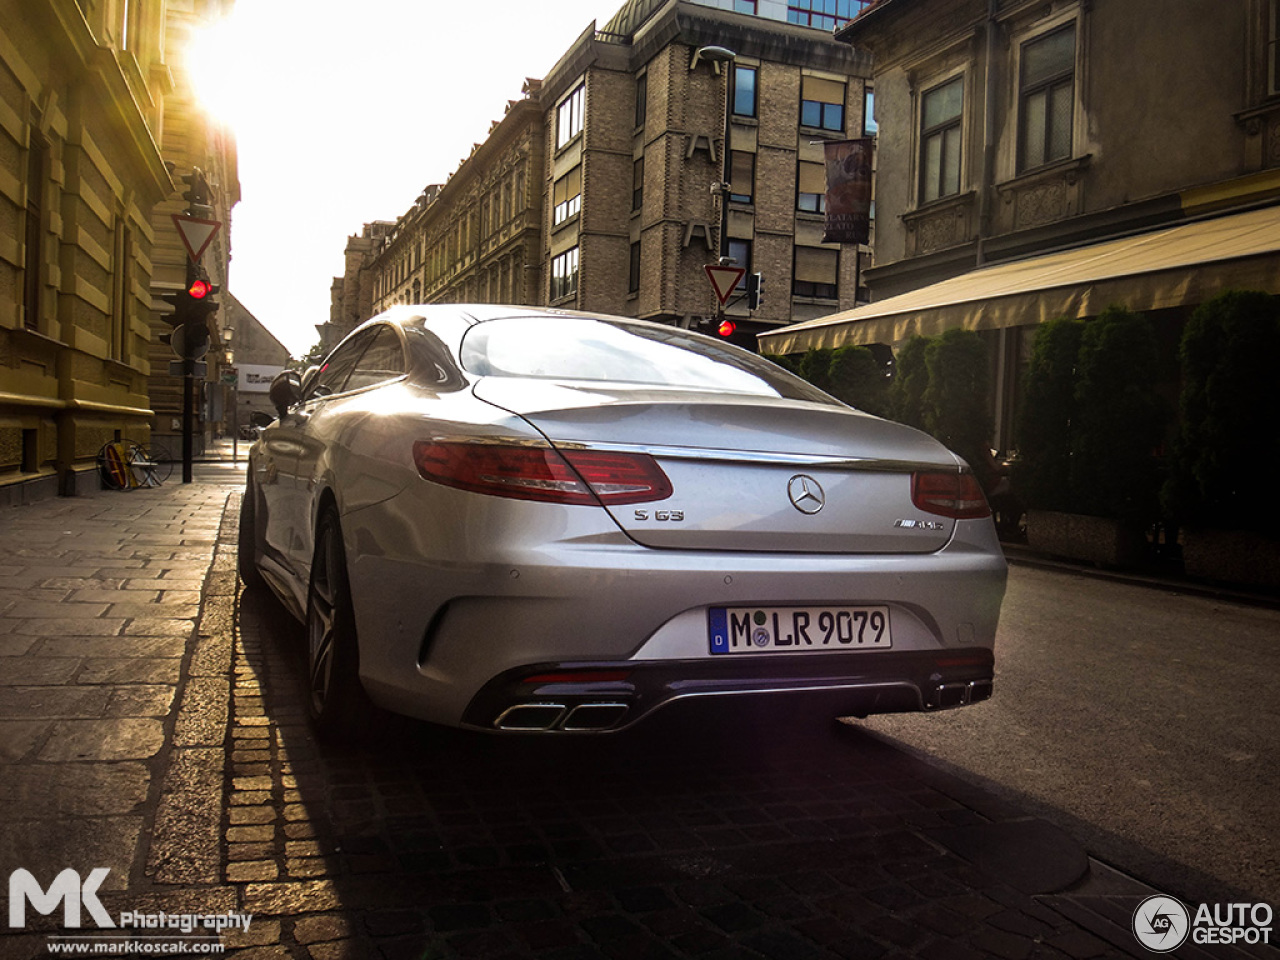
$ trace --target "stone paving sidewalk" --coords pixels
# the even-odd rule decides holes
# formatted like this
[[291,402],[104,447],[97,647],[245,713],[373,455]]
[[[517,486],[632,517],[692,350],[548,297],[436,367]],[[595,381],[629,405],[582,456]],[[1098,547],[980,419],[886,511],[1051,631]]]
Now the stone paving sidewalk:
[[[230,667],[228,632],[236,584],[233,554],[213,566],[216,541],[228,497],[243,484],[243,470],[215,465],[201,469],[200,482],[45,501],[0,511],[0,878],[26,868],[44,885],[68,867],[87,879],[96,867],[111,870],[99,889],[106,910],[127,891],[129,906],[189,904],[203,912],[235,903],[231,888],[183,892],[178,884],[216,884],[221,874],[220,826]],[[7,926],[0,931],[0,956],[44,955],[45,937],[14,934]]]
[[[235,573],[236,511],[243,469],[209,464],[197,470],[197,483],[18,507],[0,513],[0,878],[26,868],[46,886],[60,870],[111,869],[99,893],[106,912],[253,914],[249,930],[223,934],[220,943],[241,960],[368,958],[822,957],[948,960],[1145,956],[1127,927],[1136,904],[1153,890],[1086,858],[1068,836],[852,727],[801,739],[761,731],[702,744],[677,730],[632,740],[517,741],[444,734],[393,717],[360,749],[317,745],[305,720],[300,631],[268,596],[239,590]],[[41,918],[28,906],[25,927],[0,929],[0,960],[48,957],[62,911]],[[1186,946],[1175,957],[1236,957],[1263,953]]]

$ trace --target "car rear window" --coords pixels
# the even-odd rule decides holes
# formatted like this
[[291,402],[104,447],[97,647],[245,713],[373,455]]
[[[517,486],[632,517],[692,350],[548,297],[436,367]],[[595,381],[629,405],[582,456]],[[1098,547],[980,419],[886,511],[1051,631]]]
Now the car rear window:
[[463,336],[460,359],[464,369],[473,375],[597,382],[710,391],[833,403],[831,398],[777,365],[740,348],[678,328],[646,323],[594,319],[586,317],[509,317],[478,323]]

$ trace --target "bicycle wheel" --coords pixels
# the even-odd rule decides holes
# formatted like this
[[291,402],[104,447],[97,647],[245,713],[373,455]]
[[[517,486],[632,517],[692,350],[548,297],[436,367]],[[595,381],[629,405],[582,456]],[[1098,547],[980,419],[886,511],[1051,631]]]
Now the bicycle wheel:
[[127,457],[129,441],[110,441],[100,449],[97,459],[101,480],[106,489],[129,489],[133,484]]
[[144,448],[147,459],[151,462],[151,473],[155,480],[154,485],[159,485],[169,479],[173,469],[173,460],[167,448],[161,444],[153,443]]
[[132,486],[158,487],[167,478],[172,468],[170,463],[157,461],[153,455],[142,445],[132,441],[122,441],[126,449],[126,457]]

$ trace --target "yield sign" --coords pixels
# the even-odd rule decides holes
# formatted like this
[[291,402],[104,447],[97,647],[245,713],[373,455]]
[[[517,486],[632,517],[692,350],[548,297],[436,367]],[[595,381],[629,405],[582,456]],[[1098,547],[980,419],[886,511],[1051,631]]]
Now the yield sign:
[[746,272],[745,268],[728,266],[706,265],[704,268],[709,278],[721,306],[725,305]]
[[171,216],[192,262],[199,263],[201,256],[221,226],[221,221],[203,219],[180,214],[172,214]]

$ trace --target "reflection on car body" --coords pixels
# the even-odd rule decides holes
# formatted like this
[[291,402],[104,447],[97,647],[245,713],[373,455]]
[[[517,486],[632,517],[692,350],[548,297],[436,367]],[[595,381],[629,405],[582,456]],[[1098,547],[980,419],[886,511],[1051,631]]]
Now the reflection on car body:
[[756,355],[681,329],[624,319],[522,307],[435,305],[397,307],[357,328],[313,373],[278,377],[271,394],[281,414],[252,448],[241,526],[241,569],[247,581],[264,580],[307,628],[313,715],[322,731],[339,732],[362,722],[369,703],[438,723],[491,731],[599,732],[623,729],[661,707],[714,696],[790,702],[828,716],[960,706],[987,698],[992,690],[993,642],[1007,573],[985,499],[963,462],[916,430],[855,411]]

